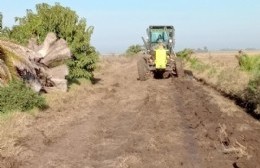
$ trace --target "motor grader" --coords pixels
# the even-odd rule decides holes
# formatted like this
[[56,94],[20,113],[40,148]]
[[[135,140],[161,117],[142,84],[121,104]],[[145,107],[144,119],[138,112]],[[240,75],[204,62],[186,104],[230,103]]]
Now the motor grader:
[[177,57],[173,49],[175,44],[175,38],[174,40],[175,31],[174,27],[169,25],[160,26],[156,25],[147,27],[147,34],[148,38],[146,39],[142,37],[146,50],[145,52],[138,61],[137,64],[139,80],[143,81],[147,79],[151,76],[158,78],[167,78],[173,76],[179,77],[183,77],[184,73],[182,65],[182,60]]

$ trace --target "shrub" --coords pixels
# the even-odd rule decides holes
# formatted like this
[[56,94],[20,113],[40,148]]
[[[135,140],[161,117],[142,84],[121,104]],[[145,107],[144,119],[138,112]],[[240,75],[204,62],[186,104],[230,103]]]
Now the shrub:
[[247,89],[248,98],[253,101],[259,104],[260,104],[260,73],[256,73],[253,78],[249,81]]
[[238,60],[239,65],[241,70],[249,72],[252,74],[252,77],[249,82],[245,92],[245,99],[252,103],[256,106],[255,112],[256,114],[260,114],[260,57],[258,56],[248,56],[247,54],[240,52],[236,57]]
[[192,54],[193,54],[193,50],[191,49],[184,49],[184,50],[177,52],[176,56],[177,54],[177,57],[179,57],[183,59],[189,60],[190,59]]
[[256,73],[255,73],[251,80],[250,80],[246,89],[245,90],[245,96],[244,98],[255,105],[255,114],[260,115],[260,72]]
[[242,70],[250,72],[256,71],[260,71],[260,57],[258,56],[247,56],[249,55],[242,53],[244,54],[241,54],[235,57],[238,59],[239,65],[241,69]]
[[126,50],[126,54],[129,56],[130,55],[131,56],[137,54],[143,50],[141,45],[132,45]]
[[26,86],[23,82],[15,80],[13,80],[8,86],[4,87],[0,87],[0,112],[3,113],[16,110],[25,111],[33,109],[35,107],[37,107],[41,109],[45,107],[46,107],[45,99],[36,93]]

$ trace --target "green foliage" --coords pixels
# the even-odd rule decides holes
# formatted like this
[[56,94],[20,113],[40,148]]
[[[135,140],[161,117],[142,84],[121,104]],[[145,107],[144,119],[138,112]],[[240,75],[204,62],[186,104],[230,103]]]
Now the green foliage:
[[256,73],[258,74],[255,74],[249,82],[247,90],[251,98],[253,95],[253,99],[258,100],[259,105],[260,103],[260,73]]
[[236,56],[238,60],[239,64],[241,70],[249,72],[251,75],[252,73],[252,77],[250,80],[246,89],[246,99],[254,104],[259,107],[254,111],[258,114],[260,114],[260,108],[259,110],[260,104],[260,56],[248,56],[248,55],[244,53],[240,53],[240,55]]
[[259,115],[260,115],[260,72],[258,72],[254,74],[251,80],[250,80],[246,89],[245,96],[246,100],[247,100],[255,105],[255,113]]
[[240,54],[242,55],[238,55],[237,57],[239,64],[239,65],[241,69],[242,70],[250,72],[256,71],[260,71],[260,56],[249,56],[246,54]]
[[10,33],[10,37],[14,39],[23,44],[26,44],[30,38],[35,37],[38,39],[38,43],[42,43],[44,40],[48,32],[52,32],[56,33],[57,37],[65,39],[68,43],[73,54],[73,58],[67,63],[70,69],[70,73],[67,79],[81,78],[85,78],[89,79],[93,77],[93,72],[95,68],[95,64],[98,59],[98,55],[94,48],[90,44],[90,39],[93,32],[93,27],[87,27],[86,19],[81,19],[77,16],[76,12],[67,7],[64,7],[57,3],[53,7],[45,3],[36,5],[36,14],[31,10],[27,10],[26,16],[22,17],[17,17],[16,20],[18,23],[18,25],[13,27]]
[[204,72],[206,70],[210,68],[210,66],[206,64],[203,63],[196,58],[189,58],[188,60],[190,64],[190,66],[191,68],[200,72]]
[[129,46],[130,47],[126,50],[126,54],[132,56],[132,55],[136,55],[137,54],[143,50],[141,45],[133,45]]
[[[84,51],[86,52],[82,54],[78,54],[73,57],[71,61],[68,62],[68,66],[70,67],[70,73],[68,77],[68,79],[72,80],[76,78],[80,78],[93,79],[93,73],[86,73],[86,70],[88,70],[88,72],[92,72],[95,70],[96,66],[96,64],[95,64],[98,60],[97,54],[95,51],[94,47],[89,46],[87,51]],[[86,56],[87,53],[87,58]]]
[[3,27],[1,31],[0,29],[0,38],[6,40],[11,40],[9,38],[11,30],[9,29],[11,28],[5,27],[4,28]]
[[193,54],[193,50],[191,49],[185,49],[176,53],[177,57],[179,57],[183,59],[188,60],[190,59],[192,54]]
[[[252,78],[254,79],[251,79],[249,83],[248,88],[250,92],[254,93],[258,92],[260,95],[260,74],[256,75]],[[260,101],[260,96],[259,99]]]
[[192,57],[191,57],[193,53],[194,53],[192,49],[185,49],[176,53],[177,57],[178,57],[188,62],[189,63],[191,68],[200,72],[203,72],[209,68],[210,68],[210,66],[206,64],[203,63],[196,58]]
[[23,82],[14,80],[6,87],[0,87],[0,112],[3,113],[16,110],[25,111],[32,109],[35,107],[42,108],[46,107],[46,104],[44,98],[40,96],[25,85]]

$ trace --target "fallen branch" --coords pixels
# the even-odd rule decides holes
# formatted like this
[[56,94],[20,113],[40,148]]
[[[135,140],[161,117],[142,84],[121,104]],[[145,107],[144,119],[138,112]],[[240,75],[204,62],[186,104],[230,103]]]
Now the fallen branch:
[[[247,152],[246,153],[247,148],[241,144],[236,140],[234,141],[236,142],[232,143],[228,136],[227,132],[226,131],[226,126],[224,123],[223,125],[219,124],[219,129],[220,127],[219,134],[219,138],[222,145],[222,152],[225,154],[233,154],[237,155],[237,157],[249,156]],[[230,147],[227,147],[228,146]]]

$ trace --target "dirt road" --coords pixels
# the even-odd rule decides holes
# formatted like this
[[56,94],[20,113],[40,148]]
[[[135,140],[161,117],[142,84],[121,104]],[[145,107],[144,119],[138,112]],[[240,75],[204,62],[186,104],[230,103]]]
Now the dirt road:
[[176,168],[180,167],[189,168],[235,168],[240,167],[253,168],[260,167],[260,124],[232,102],[214,91],[190,79],[175,79],[159,80],[153,79],[143,82],[137,80],[136,59],[118,58],[105,58],[101,64],[101,69],[96,74],[96,83],[92,86],[80,86],[73,96],[69,94],[54,100],[60,103],[59,107],[53,106],[40,114],[34,122],[28,126],[28,135],[18,143],[24,148],[12,165],[13,167],[32,168],[123,168]]

